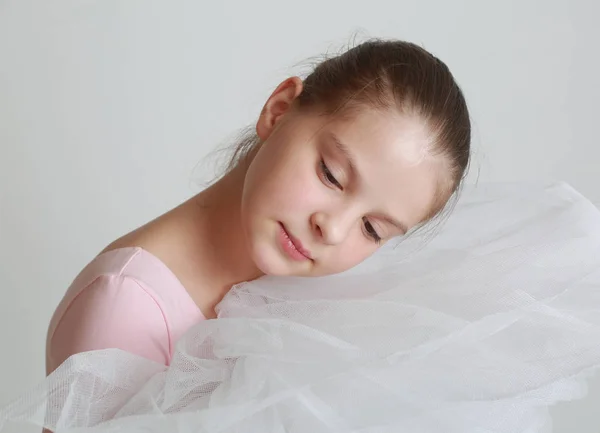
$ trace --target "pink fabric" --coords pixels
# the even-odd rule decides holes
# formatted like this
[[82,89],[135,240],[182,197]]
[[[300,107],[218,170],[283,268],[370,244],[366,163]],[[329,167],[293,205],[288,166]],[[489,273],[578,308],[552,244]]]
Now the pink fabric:
[[141,248],[123,248],[101,254],[88,264],[75,279],[54,313],[48,331],[46,363],[48,373],[54,370],[71,355],[81,352],[109,348],[118,348],[167,365],[171,360],[176,342],[189,328],[206,319],[175,275],[156,257]]

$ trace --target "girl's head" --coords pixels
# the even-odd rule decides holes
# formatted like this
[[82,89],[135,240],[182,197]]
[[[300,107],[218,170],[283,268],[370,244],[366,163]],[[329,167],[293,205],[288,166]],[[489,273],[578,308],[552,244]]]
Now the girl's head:
[[374,40],[364,43],[322,63],[304,80],[293,77],[282,82],[267,100],[256,126],[256,139],[245,141],[234,156],[233,165],[245,171],[242,201],[242,223],[251,256],[258,268],[266,274],[312,276],[337,273],[353,267],[375,252],[380,245],[426,222],[441,211],[459,186],[468,166],[470,150],[470,121],[465,99],[446,65],[420,47],[406,42]]

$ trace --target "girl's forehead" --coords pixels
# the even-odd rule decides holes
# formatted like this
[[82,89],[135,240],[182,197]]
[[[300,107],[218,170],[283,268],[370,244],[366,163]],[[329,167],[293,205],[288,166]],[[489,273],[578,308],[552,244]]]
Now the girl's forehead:
[[416,115],[408,115],[396,112],[371,109],[365,109],[358,112],[353,117],[341,117],[333,120],[323,127],[323,132],[333,138],[335,142],[342,143],[343,147],[359,153],[362,158],[391,160],[398,164],[411,166],[421,163],[431,152],[431,134],[428,130],[424,121]]

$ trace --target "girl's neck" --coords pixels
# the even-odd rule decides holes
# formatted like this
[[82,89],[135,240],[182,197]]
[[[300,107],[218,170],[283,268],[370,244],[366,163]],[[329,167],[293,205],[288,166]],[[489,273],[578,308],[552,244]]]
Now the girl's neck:
[[214,308],[231,288],[234,284],[255,279],[262,275],[249,256],[241,221],[241,201],[246,170],[245,167],[238,167],[208,188],[179,206],[156,219],[117,240],[105,248],[103,252],[124,247],[141,247],[158,257],[177,277],[207,318],[214,318]]
[[245,173],[244,167],[239,167],[228,174],[214,184],[191,199],[183,207],[183,218],[189,222],[187,225],[190,238],[185,249],[189,259],[190,266],[196,267],[198,278],[205,283],[203,290],[207,288],[215,293],[221,299],[234,284],[259,278],[261,273],[252,260],[249,254],[241,221],[241,203]]

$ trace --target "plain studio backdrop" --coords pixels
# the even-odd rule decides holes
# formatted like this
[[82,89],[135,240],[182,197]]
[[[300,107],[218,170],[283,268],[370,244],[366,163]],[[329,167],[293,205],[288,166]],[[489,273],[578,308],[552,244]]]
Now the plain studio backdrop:
[[[314,56],[335,52],[357,37],[393,37],[416,42],[446,61],[466,94],[474,124],[474,164],[468,181],[565,180],[597,204],[600,200],[598,124],[600,29],[597,25],[600,5],[596,0],[529,0],[479,1],[456,0],[286,1],[81,0],[0,0],[0,405],[43,378],[46,328],[52,312],[76,273],[111,240],[153,218],[198,192],[212,173],[204,158],[216,147],[229,142],[237,130],[254,122],[271,90],[288,75],[304,72]],[[585,400],[555,407],[556,432],[599,432],[600,384],[596,383]]]

